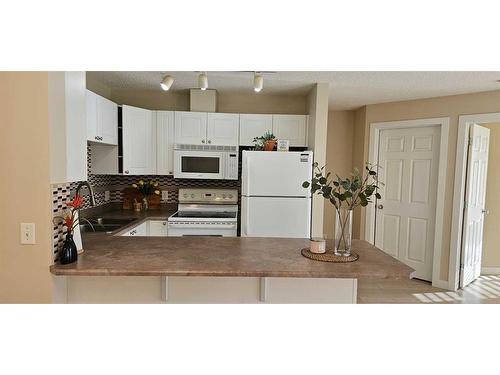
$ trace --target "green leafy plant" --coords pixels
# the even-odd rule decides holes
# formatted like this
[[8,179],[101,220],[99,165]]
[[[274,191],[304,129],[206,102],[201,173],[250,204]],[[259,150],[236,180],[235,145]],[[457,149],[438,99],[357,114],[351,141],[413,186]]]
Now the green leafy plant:
[[269,141],[275,141],[277,140],[275,135],[271,132],[270,131],[266,131],[263,136],[253,138],[253,142],[256,150],[263,150],[265,146],[265,143]]
[[[305,188],[311,188],[311,193],[321,195],[331,203],[339,213],[338,217],[343,217],[340,214],[340,209],[352,210],[359,206],[365,207],[371,202],[373,198],[381,199],[381,196],[377,189],[384,184],[378,181],[377,166],[369,163],[365,165],[366,174],[364,177],[356,167],[348,178],[342,178],[337,175],[333,177],[330,172],[325,174],[325,166],[319,168],[317,162],[313,163],[314,171],[311,183],[306,181],[301,185]],[[342,234],[346,226],[348,216],[346,216],[345,221],[340,223]]]

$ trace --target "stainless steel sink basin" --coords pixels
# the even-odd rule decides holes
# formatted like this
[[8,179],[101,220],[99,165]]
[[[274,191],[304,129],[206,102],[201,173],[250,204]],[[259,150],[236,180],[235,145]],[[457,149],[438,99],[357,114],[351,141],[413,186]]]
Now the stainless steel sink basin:
[[81,219],[80,230],[82,232],[112,232],[136,220],[135,218],[109,218],[95,217],[93,218],[89,218]]

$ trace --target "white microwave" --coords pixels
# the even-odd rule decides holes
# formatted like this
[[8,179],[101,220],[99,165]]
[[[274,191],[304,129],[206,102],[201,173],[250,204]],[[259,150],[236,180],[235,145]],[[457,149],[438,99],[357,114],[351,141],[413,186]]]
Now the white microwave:
[[238,180],[238,148],[234,146],[198,145],[175,144],[174,147],[174,178],[201,179],[217,179]]

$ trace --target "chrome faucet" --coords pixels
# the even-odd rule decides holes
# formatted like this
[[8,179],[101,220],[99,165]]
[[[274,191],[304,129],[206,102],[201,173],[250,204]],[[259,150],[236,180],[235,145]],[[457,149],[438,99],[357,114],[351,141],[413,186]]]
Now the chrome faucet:
[[93,190],[91,186],[88,181],[81,181],[77,186],[76,190],[75,195],[80,195],[79,193],[82,187],[87,187],[89,191],[90,198],[90,202],[91,206],[95,206],[95,198]]

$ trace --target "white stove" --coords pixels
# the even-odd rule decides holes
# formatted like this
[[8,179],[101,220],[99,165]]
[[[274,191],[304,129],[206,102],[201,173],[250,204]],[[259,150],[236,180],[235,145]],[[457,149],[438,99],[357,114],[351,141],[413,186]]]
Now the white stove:
[[238,190],[214,189],[179,189],[179,200],[178,211],[168,218],[168,236],[215,236],[220,237],[225,236],[229,236],[233,237],[237,235],[238,197]]

